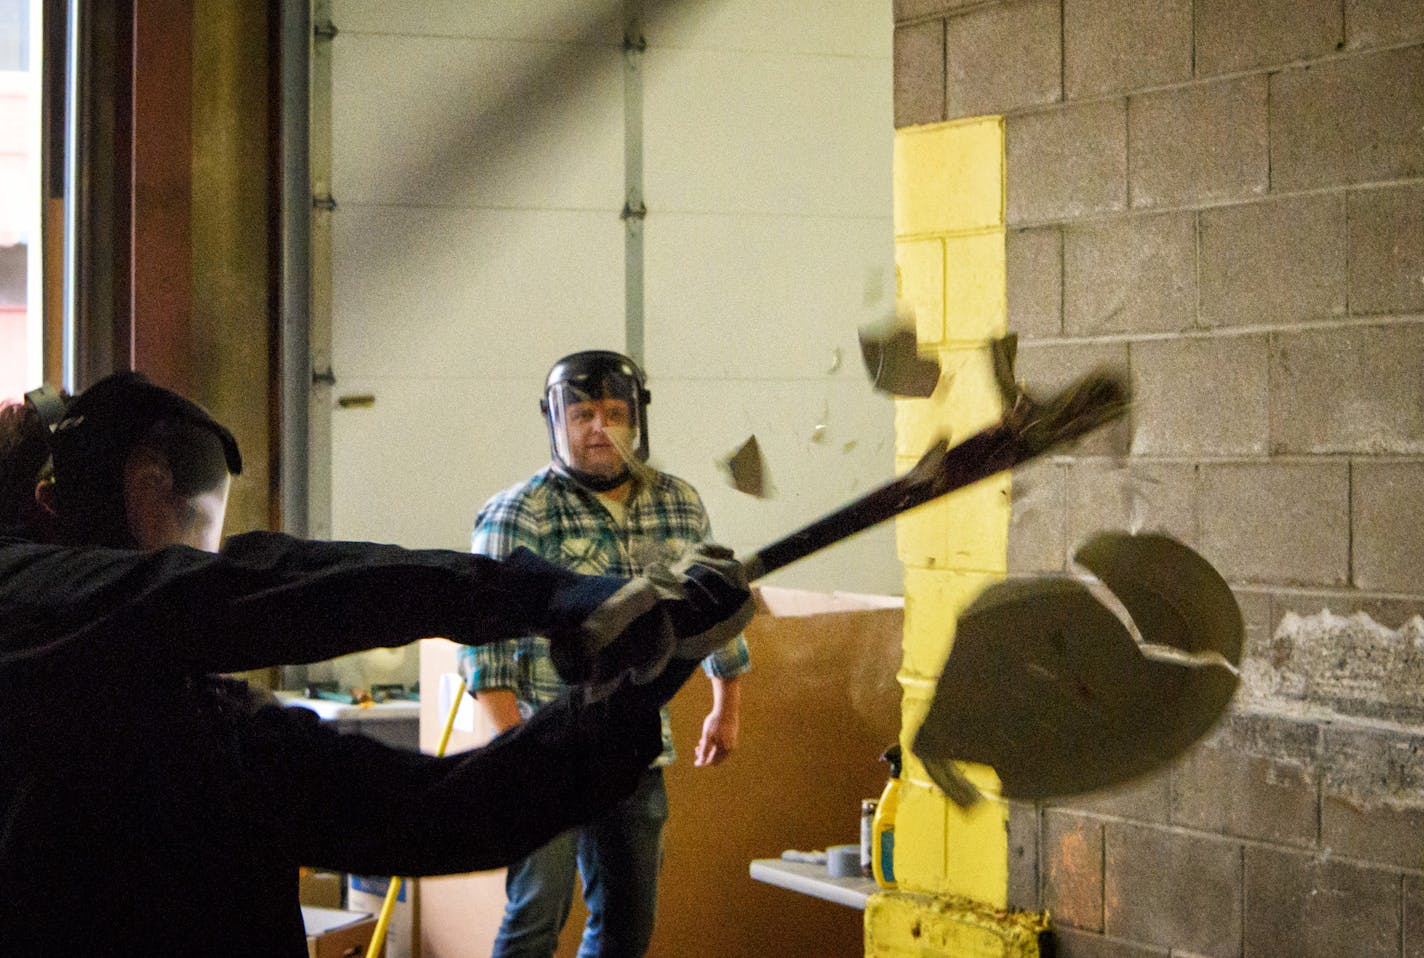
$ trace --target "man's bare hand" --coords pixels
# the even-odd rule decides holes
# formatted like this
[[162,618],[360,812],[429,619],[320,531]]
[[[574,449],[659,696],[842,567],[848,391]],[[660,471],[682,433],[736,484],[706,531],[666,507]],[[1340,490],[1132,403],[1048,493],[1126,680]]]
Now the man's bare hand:
[[695,751],[695,767],[715,766],[721,763],[738,745],[740,733],[740,724],[738,716],[714,710],[704,720],[701,737]]

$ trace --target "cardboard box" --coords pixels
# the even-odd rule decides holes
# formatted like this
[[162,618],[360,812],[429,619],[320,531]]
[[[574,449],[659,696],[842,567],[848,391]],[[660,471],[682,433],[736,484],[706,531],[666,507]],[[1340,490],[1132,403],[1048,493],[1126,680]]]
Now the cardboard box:
[[368,913],[308,906],[302,906],[302,913],[307,935],[308,958],[361,958],[366,952],[376,925],[376,918]]
[[332,909],[340,909],[342,905],[342,896],[344,885],[344,877],[339,873],[315,869],[302,868],[299,879],[299,901],[301,905]]

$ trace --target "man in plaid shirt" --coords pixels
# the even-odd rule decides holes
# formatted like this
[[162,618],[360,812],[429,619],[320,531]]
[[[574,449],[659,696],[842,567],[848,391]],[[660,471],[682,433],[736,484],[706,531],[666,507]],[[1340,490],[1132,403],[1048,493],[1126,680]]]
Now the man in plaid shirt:
[[[493,496],[478,514],[472,538],[473,552],[502,559],[521,546],[552,562],[581,573],[635,576],[653,562],[671,566],[687,549],[708,539],[711,530],[700,496],[686,481],[647,467],[646,387],[642,372],[629,358],[613,352],[589,351],[563,358],[551,369],[541,405],[551,434],[552,462],[527,481]],[[492,952],[493,958],[550,958],[572,904],[575,866],[582,877],[589,916],[578,955],[582,958],[643,955],[652,935],[667,800],[661,771],[675,756],[666,709],[662,712],[664,750],[645,774],[636,793],[600,819],[562,835],[507,871],[507,908]],[[498,731],[511,728],[557,697],[564,688],[544,637],[529,636],[460,650],[461,670]],[[741,635],[702,661],[712,684],[713,702],[694,755],[697,767],[717,765],[736,747],[739,734],[740,676],[750,667],[746,643]]]

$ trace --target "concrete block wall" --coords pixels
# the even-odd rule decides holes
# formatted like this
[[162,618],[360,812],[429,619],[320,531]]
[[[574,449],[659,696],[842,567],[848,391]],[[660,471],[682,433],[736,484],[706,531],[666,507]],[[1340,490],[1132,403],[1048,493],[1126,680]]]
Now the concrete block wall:
[[1226,720],[1165,773],[1104,793],[1045,806],[1012,805],[1008,816],[1009,906],[1052,911],[1059,956],[1416,958],[1424,954],[1424,522],[1424,4],[1394,0],[896,0],[895,116],[900,129],[995,114],[1005,125],[1007,327],[1020,335],[1020,377],[1045,389],[1101,361],[1126,366],[1137,390],[1130,428],[1095,436],[1072,453],[1016,474],[1008,539],[1009,575],[1063,570],[1085,535],[1101,528],[1163,529],[1200,551],[1234,587],[1248,628],[1242,687]]

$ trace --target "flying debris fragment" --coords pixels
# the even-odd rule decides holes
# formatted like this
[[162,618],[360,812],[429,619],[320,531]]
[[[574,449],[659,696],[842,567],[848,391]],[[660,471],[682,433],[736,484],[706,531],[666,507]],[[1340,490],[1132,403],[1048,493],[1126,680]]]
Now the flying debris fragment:
[[722,467],[727,474],[731,485],[739,491],[758,498],[767,497],[765,463],[756,438],[753,434],[731,455],[722,462]]
[[920,353],[914,325],[897,316],[883,322],[860,328],[859,337],[862,355],[874,388],[894,395],[915,398],[924,398],[933,394],[940,377],[940,364],[936,358],[928,358]]

